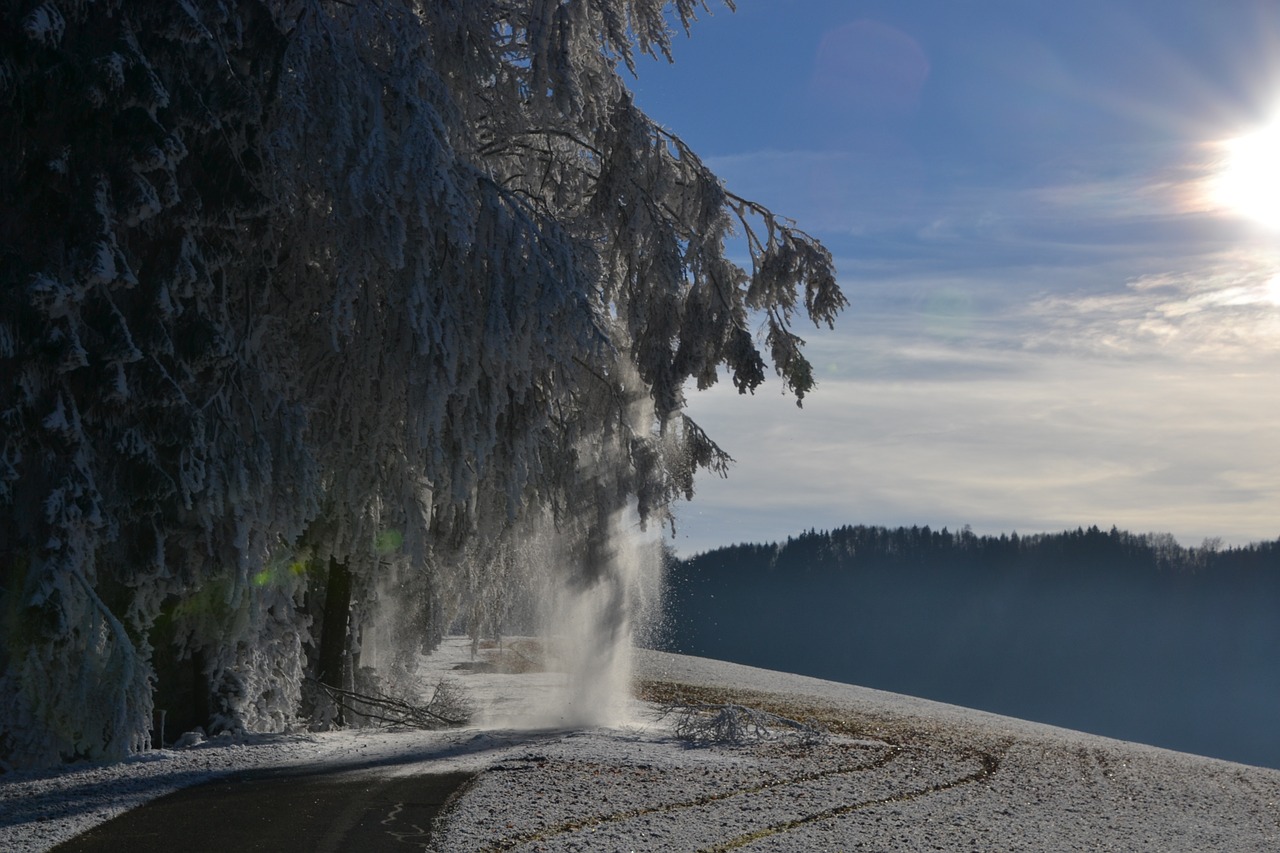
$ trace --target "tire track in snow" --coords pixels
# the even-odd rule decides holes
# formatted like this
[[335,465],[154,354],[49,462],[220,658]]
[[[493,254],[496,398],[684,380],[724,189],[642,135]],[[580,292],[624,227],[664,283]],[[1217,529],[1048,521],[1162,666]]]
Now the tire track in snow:
[[[496,845],[485,848],[486,853],[502,853],[524,847],[594,832],[602,828],[620,828],[625,823],[646,817],[672,815],[724,804],[734,800],[745,799],[743,809],[750,808],[750,800],[764,794],[783,795],[786,789],[866,774],[886,768],[906,754],[923,752],[918,748],[889,744],[884,754],[868,762],[774,780],[761,784],[698,797],[683,801],[565,821],[538,831],[506,839]],[[977,768],[962,775],[905,790],[894,790],[881,796],[845,802],[756,828],[715,844],[698,849],[703,853],[720,853],[741,848],[759,841],[819,822],[877,806],[907,802],[987,780],[998,771],[1002,759],[993,753],[971,750],[958,751],[944,750],[938,756],[943,763],[942,769],[957,762],[977,762]],[[820,788],[809,794],[830,801],[837,792]],[[652,827],[645,827],[654,835]]]
[[591,830],[597,827],[621,823],[639,818],[698,808],[760,793],[843,775],[851,775],[870,772],[887,766],[905,752],[906,748],[896,745],[885,745],[884,754],[872,760],[854,765],[772,780],[758,785],[705,795],[687,800],[650,807],[630,809],[603,815],[565,821],[532,833],[528,833],[505,839],[497,845],[484,848],[482,853],[503,853],[521,846],[549,840],[558,837]]
[[981,764],[980,769],[962,777],[928,786],[915,791],[903,792],[884,797],[849,803],[804,815],[799,818],[774,824],[736,837],[715,846],[700,849],[699,853],[721,853],[740,848],[766,838],[784,833],[817,822],[832,819],[861,810],[896,803],[906,802],[986,780],[998,772],[1001,758],[990,753],[974,753]]

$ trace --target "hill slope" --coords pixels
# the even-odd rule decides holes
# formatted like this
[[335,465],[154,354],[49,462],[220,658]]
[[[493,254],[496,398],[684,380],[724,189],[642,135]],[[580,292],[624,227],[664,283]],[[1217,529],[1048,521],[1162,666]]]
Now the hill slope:
[[[469,729],[438,732],[349,732],[157,752],[147,760],[56,774],[12,774],[0,782],[0,849],[36,853],[130,805],[209,776],[208,767],[293,766],[347,780],[396,777],[395,789],[412,792],[414,777],[457,771],[478,773],[433,828],[432,848],[440,851],[613,849],[646,850],[982,849],[1031,850],[1271,851],[1280,846],[1280,773],[1091,736],[952,706],[852,686],[692,657],[641,650],[634,664],[642,690],[654,699],[733,701],[822,718],[836,733],[816,745],[780,738],[735,746],[710,744],[695,748],[677,738],[658,704],[639,703],[633,720],[608,729]],[[533,703],[558,686],[555,673],[496,674],[472,669],[457,676],[474,695],[487,695],[504,707]],[[441,653],[465,660],[467,643],[449,641]],[[428,667],[452,666],[437,658]]]

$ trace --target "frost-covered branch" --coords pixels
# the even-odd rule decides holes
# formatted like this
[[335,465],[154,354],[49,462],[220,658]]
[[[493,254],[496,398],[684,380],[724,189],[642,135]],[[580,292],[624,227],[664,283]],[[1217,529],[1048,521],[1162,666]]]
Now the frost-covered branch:
[[736,746],[781,739],[794,740],[804,745],[815,745],[825,742],[828,736],[818,723],[811,721],[798,721],[765,711],[735,704],[676,703],[662,708],[661,717],[673,717],[673,730],[678,738],[697,745],[729,745]]

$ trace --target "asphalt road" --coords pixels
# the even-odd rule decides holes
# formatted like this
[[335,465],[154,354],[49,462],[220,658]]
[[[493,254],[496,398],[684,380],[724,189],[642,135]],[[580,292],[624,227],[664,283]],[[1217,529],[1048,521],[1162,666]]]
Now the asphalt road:
[[175,792],[122,815],[54,848],[55,853],[174,853],[226,853],[230,851],[271,851],[275,853],[317,853],[402,851],[426,848],[432,823],[449,796],[474,775],[466,773],[404,775],[379,778],[363,774],[331,773],[253,773],[236,775]]

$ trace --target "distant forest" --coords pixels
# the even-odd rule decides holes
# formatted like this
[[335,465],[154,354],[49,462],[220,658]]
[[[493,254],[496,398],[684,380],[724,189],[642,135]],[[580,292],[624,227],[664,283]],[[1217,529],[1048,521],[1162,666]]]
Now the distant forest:
[[867,686],[1241,762],[1280,767],[1280,730],[1273,724],[1280,705],[1280,540],[1228,548],[1213,540],[1187,548],[1167,534],[1139,534],[1095,527],[1032,535],[977,535],[968,530],[847,526],[826,532],[811,530],[780,543],[733,545],[670,563],[665,646],[673,650]]
[[1185,547],[1169,533],[1133,533],[1113,527],[1108,532],[1094,526],[1056,533],[976,535],[967,526],[957,531],[919,526],[892,528],[848,524],[830,531],[809,530],[782,543],[731,545],[676,562],[679,571],[691,574],[762,572],[801,572],[843,570],[890,566],[985,572],[1028,571],[1148,574],[1153,573],[1193,574],[1205,571],[1219,577],[1223,572],[1270,573],[1272,583],[1280,581],[1280,539],[1224,548],[1219,539],[1207,539],[1198,547]]

